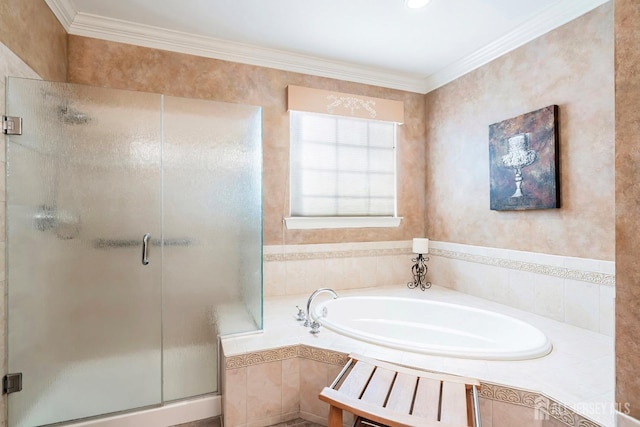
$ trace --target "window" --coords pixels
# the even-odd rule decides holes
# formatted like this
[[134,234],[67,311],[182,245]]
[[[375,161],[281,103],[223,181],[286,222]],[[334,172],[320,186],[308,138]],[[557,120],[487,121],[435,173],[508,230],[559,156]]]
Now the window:
[[398,227],[402,218],[397,217],[396,198],[396,126],[404,121],[404,107],[401,101],[367,97],[304,87],[288,86],[288,108],[290,112],[290,217],[285,219],[288,228]]
[[290,179],[291,185],[291,215],[300,217],[379,216],[396,216],[396,190],[395,123],[312,113],[291,111]]

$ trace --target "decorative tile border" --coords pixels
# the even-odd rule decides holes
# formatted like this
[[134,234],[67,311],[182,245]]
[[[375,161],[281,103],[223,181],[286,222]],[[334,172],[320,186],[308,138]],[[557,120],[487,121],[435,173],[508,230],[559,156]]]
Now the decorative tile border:
[[573,269],[567,268],[521,261],[511,260],[503,258],[497,258],[434,248],[430,250],[430,255],[494,266],[504,268],[523,271],[592,283],[600,285],[615,286],[615,275]]
[[232,369],[276,361],[289,359],[299,357],[333,365],[341,366],[346,364],[348,358],[347,354],[330,350],[322,349],[301,344],[301,345],[288,346],[231,356],[225,358],[225,369]]
[[345,258],[368,257],[390,256],[401,255],[411,255],[411,249],[405,248],[396,248],[392,249],[380,249],[358,250],[353,250],[320,252],[300,252],[269,254],[264,254],[264,262],[285,261],[315,260],[320,259]]
[[[616,286],[616,274],[608,274],[549,265],[523,261],[518,261],[505,258],[493,257],[443,249],[430,248],[429,255],[503,268],[522,271],[567,279],[577,280],[604,286]],[[264,262],[301,261],[324,259],[370,257],[405,255],[409,258],[413,255],[410,248],[389,248],[385,249],[366,249],[322,251],[307,252],[305,251],[297,252],[269,253],[264,254]]]
[[559,403],[543,394],[535,392],[507,387],[490,383],[481,382],[481,386],[479,392],[479,396],[487,399],[531,408],[535,410],[537,419],[543,420],[551,417],[559,421],[568,426],[575,427],[601,427],[600,425],[576,413],[569,407]]
[[299,345],[299,357],[324,363],[339,366],[343,366],[347,363],[348,359],[348,354],[334,351],[330,350],[320,349],[315,347],[304,345]]
[[299,345],[295,345],[293,346],[289,346],[242,354],[240,355],[230,356],[225,358],[225,369],[232,369],[276,361],[284,360],[294,358],[299,356]]
[[[570,427],[601,427],[600,425],[576,413],[569,407],[555,401],[544,394],[485,382],[481,382],[479,396],[485,399],[527,407],[538,411],[537,415],[542,419],[547,419],[551,417]],[[348,354],[340,352],[318,348],[301,344],[299,345],[282,347],[227,357],[225,361],[225,369],[233,369],[298,357],[338,366],[343,366],[348,361]]]
[[[615,275],[535,263],[531,262],[512,260],[505,258],[493,257],[443,249],[430,248],[429,255],[504,268],[569,279],[607,286],[615,287]],[[311,260],[368,257],[375,257],[404,255],[408,257],[412,256],[411,248],[365,249],[323,251],[310,251],[274,253],[265,253],[263,257],[264,262],[302,261]]]

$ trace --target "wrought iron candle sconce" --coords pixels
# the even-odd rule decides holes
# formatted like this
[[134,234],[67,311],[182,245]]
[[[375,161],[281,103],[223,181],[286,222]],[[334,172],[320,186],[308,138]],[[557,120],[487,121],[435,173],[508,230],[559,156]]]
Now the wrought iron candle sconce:
[[417,253],[417,257],[411,260],[415,263],[412,268],[413,281],[406,284],[411,289],[419,288],[423,291],[431,287],[431,282],[427,281],[426,278],[428,268],[425,262],[429,260],[428,256],[427,258],[422,255],[428,253],[428,246],[429,240],[425,238],[413,238],[413,253]]

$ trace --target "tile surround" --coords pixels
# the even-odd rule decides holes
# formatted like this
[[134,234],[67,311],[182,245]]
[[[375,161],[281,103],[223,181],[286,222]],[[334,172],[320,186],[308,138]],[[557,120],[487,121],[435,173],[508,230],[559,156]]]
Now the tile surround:
[[[449,243],[431,241],[427,277],[432,283],[484,298],[597,332],[614,336],[615,269],[614,262]],[[264,246],[264,297],[284,296],[310,292],[321,287],[329,287],[335,290],[365,288],[374,286],[405,285],[411,278],[411,241],[273,246]]]
[[[391,286],[384,288],[370,288],[364,291],[368,295],[385,295],[427,299],[470,305],[517,317],[538,327],[548,334],[554,346],[554,351],[548,356],[538,359],[512,362],[472,360],[440,357],[401,351],[373,345],[345,337],[326,329],[317,336],[313,336],[294,319],[295,305],[307,300],[307,295],[269,298],[265,299],[265,330],[259,334],[240,337],[223,337],[222,344],[225,360],[222,371],[246,370],[253,365],[270,364],[279,361],[283,363],[283,384],[289,375],[289,384],[299,383],[300,416],[318,423],[326,422],[326,408],[319,405],[316,398],[320,389],[330,383],[346,360],[346,355],[351,351],[423,369],[480,378],[485,388],[483,414],[490,420],[494,400],[507,404],[509,415],[528,422],[517,426],[554,426],[561,425],[604,426],[611,427],[611,410],[605,413],[593,412],[593,408],[600,404],[609,409],[613,400],[613,350],[612,338],[499,304],[437,286],[424,293],[402,287]],[[236,425],[264,426],[271,420],[247,420]],[[284,364],[299,359],[299,369],[288,372]],[[514,426],[500,423],[505,407],[497,409],[496,426]],[[342,290],[343,295],[360,295],[362,290]],[[223,385],[224,399],[233,402],[240,400],[228,395]],[[544,410],[551,412],[547,419],[535,419],[546,417]],[[286,393],[290,396],[295,395],[290,387]],[[289,402],[287,411],[296,406]],[[229,418],[230,425],[235,425],[234,418]],[[241,409],[234,405],[235,414]],[[565,413],[572,414],[570,418],[564,417]],[[487,420],[484,425],[490,427],[491,423]],[[549,407],[549,401],[557,402]]]
[[[286,375],[290,383],[294,377],[299,377],[299,387],[297,395],[299,400],[299,412],[283,410],[281,417],[283,422],[302,413],[306,419],[325,424],[328,414],[328,406],[316,397],[321,389],[331,383],[348,359],[348,354],[304,345],[296,345],[225,357],[225,369],[235,371],[244,367],[248,373],[252,367],[257,372],[263,368],[268,371],[273,370],[273,366],[282,363],[282,380]],[[578,414],[568,407],[541,393],[481,381],[480,393],[482,418],[484,427],[542,426],[549,425],[585,427],[600,427],[600,425]],[[225,392],[225,399],[234,410],[228,412],[225,404],[225,426],[229,427],[250,425],[257,426],[265,426],[279,417],[272,412],[256,411],[254,405],[263,408],[266,403],[247,402],[245,414],[238,414],[237,400],[242,401],[244,393],[252,393],[263,398],[267,402],[280,395],[274,386],[280,382],[277,376],[265,387],[263,378],[259,381],[247,381],[247,391],[236,391],[232,389]],[[300,370],[286,370],[284,364],[297,359],[300,365]],[[345,425],[350,425],[352,418],[345,412]]]
[[617,427],[640,427],[640,421],[625,414],[618,411],[617,416]]

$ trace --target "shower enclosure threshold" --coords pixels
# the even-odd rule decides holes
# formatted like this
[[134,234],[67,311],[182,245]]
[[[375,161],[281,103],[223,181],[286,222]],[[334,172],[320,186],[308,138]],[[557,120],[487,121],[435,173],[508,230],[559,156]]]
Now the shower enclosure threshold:
[[220,416],[222,412],[220,395],[209,395],[176,402],[167,404],[160,407],[148,409],[74,423],[66,426],[73,427],[167,427],[213,417]]

